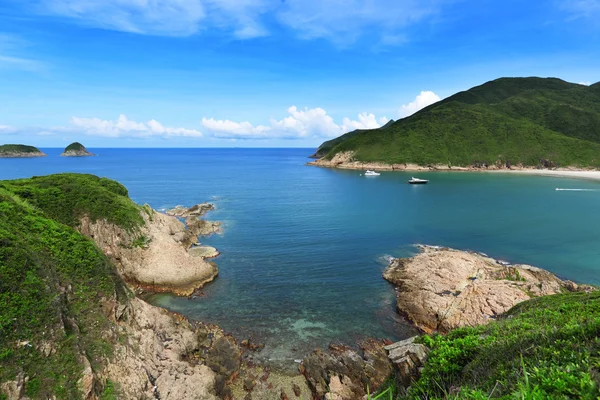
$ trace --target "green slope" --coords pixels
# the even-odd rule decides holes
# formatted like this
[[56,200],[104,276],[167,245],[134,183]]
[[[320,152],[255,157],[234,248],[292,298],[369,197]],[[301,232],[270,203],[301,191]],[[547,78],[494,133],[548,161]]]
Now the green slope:
[[354,159],[367,162],[437,164],[457,166],[466,166],[478,163],[539,165],[541,159],[550,160],[556,164],[578,166],[600,166],[600,85],[596,84],[589,87],[570,83],[554,78],[502,78],[459,93],[430,106],[411,116],[379,129],[355,132],[322,144],[328,151],[324,158],[330,159],[340,151],[354,151]]
[[574,293],[542,297],[521,303],[508,312],[497,321],[484,326],[457,329],[447,335],[424,336],[420,340],[432,349],[419,381],[413,385],[407,397],[414,399],[437,399],[454,398],[477,399],[501,398],[512,399],[597,399],[600,394],[600,376],[597,371],[600,366],[600,292],[587,293]]
[[[76,399],[82,397],[76,386],[84,367],[81,356],[85,354],[95,371],[112,355],[111,340],[117,340],[114,324],[103,310],[103,305],[127,302],[128,292],[112,264],[93,243],[74,229],[78,217],[84,215],[110,220],[127,229],[134,229],[144,222],[139,216],[139,208],[128,198],[126,189],[116,182],[89,175],[61,174],[14,181],[0,181],[0,383],[16,379],[19,374],[29,377],[24,390],[28,398],[41,398]],[[103,387],[97,387],[97,393],[102,393]],[[0,399],[6,398],[1,392]]]
[[64,152],[73,151],[87,151],[87,150],[81,143],[77,142],[73,142],[65,148]]

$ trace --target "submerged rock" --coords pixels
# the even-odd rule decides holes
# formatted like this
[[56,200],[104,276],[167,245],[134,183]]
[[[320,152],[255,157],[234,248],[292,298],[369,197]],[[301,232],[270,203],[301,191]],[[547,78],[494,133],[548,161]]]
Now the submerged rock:
[[397,287],[397,309],[404,314],[419,328],[428,333],[439,331],[443,333],[462,326],[473,326],[487,323],[522,301],[535,297],[560,293],[567,291],[590,290],[588,285],[577,285],[569,281],[563,281],[548,271],[527,265],[502,265],[498,261],[477,253],[430,246],[420,246],[421,253],[411,258],[393,259],[383,274],[384,278]]
[[196,257],[200,257],[204,259],[217,257],[220,253],[219,252],[216,248],[209,246],[197,246],[189,249],[188,251],[191,255]]

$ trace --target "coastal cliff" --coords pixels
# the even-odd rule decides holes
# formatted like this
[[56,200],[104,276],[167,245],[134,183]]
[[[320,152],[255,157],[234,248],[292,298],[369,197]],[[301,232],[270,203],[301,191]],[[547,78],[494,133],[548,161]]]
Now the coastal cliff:
[[96,155],[92,153],[87,150],[82,144],[78,142],[73,142],[75,143],[72,143],[64,149],[63,153],[61,153],[61,156],[68,157],[81,157],[92,156]]
[[18,144],[8,144],[0,146],[0,158],[19,158],[42,157],[47,155],[38,149],[36,147]]

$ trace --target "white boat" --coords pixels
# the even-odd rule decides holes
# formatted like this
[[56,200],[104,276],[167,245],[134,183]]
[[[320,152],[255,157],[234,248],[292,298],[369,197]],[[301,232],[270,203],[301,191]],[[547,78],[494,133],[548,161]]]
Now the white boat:
[[367,176],[378,176],[381,174],[379,173],[371,170],[367,170],[364,175]]
[[416,178],[412,177],[408,182],[410,184],[427,184],[429,182],[428,180]]

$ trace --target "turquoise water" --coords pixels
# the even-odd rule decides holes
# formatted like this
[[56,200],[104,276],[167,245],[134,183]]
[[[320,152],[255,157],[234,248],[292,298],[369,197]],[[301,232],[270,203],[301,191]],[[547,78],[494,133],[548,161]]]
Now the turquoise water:
[[[97,158],[60,158],[58,149],[47,149],[49,157],[37,159],[0,159],[0,180],[69,171],[90,173],[118,180],[127,186],[133,199],[160,209],[206,201],[214,202],[217,209],[206,217],[224,222],[224,233],[200,240],[219,249],[222,255],[215,260],[220,268],[219,278],[203,290],[203,296],[191,299],[163,295],[151,297],[151,301],[197,319],[218,324],[242,338],[252,336],[267,345],[260,357],[291,363],[315,346],[326,346],[330,341],[352,342],[366,336],[399,339],[411,334],[411,328],[394,311],[394,289],[380,277],[388,258],[414,254],[414,243],[435,244],[484,252],[496,258],[539,266],[576,281],[600,284],[600,184],[592,181],[556,178],[477,173],[419,173],[418,177],[432,180],[429,185],[413,186],[405,183],[412,173],[383,173],[378,177],[360,177],[360,171],[331,170],[304,166],[312,149],[96,149]],[[556,188],[593,189],[589,191],[555,191]]]

